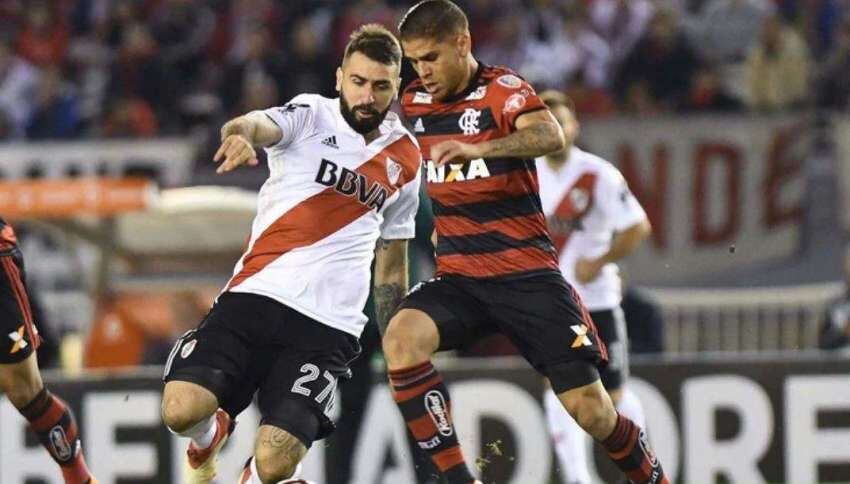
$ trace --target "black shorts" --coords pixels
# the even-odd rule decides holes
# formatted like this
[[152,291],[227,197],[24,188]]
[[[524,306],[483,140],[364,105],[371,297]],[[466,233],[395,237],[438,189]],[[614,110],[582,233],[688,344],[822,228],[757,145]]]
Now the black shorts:
[[11,227],[7,225],[0,218],[0,364],[11,364],[18,363],[28,358],[39,345],[40,341],[36,327],[34,323],[25,282],[23,257],[17,245]]
[[600,377],[597,370],[606,360],[606,349],[597,337],[593,323],[575,291],[559,273],[547,273],[526,278],[506,280],[490,279],[473,279],[455,276],[445,276],[419,284],[411,290],[400,307],[421,310],[430,316],[437,325],[440,338],[439,350],[463,349],[483,337],[498,332],[505,334],[535,369],[551,380],[553,387],[558,393],[591,383]]
[[360,344],[354,336],[316,321],[272,299],[260,295],[240,293],[226,293],[221,296],[197,329],[189,331],[177,341],[166,363],[164,381],[186,381],[200,385],[215,394],[221,407],[234,417],[247,408],[256,393],[263,424],[281,428],[298,438],[307,446],[331,433],[335,426],[328,416],[333,405],[338,378],[350,376],[349,364],[360,354]]
[[628,344],[626,324],[622,308],[618,307],[609,310],[591,311],[590,315],[597,329],[600,338],[606,346],[608,353],[608,363],[600,373],[601,381],[607,390],[616,390],[622,387],[629,374]]

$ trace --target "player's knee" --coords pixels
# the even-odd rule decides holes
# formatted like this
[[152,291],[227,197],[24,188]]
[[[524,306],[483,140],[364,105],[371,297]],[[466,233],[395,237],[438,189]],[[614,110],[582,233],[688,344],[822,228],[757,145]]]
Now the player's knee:
[[166,426],[174,432],[179,434],[188,430],[207,416],[195,405],[183,395],[175,394],[166,394],[163,398],[161,408],[162,419]]
[[183,433],[202,420],[213,414],[218,407],[218,401],[212,393],[204,388],[192,383],[180,381],[171,381],[166,384],[163,394],[161,409],[162,420],[169,429],[178,434]]
[[383,338],[382,344],[385,356],[389,362],[398,365],[416,364],[428,358],[436,350],[438,343],[438,335],[434,323],[426,316],[418,317],[407,310],[403,310],[393,318]]
[[301,459],[300,452],[294,449],[288,451],[281,449],[268,446],[262,446],[256,449],[255,458],[255,462],[260,479],[264,482],[275,482],[292,477]]

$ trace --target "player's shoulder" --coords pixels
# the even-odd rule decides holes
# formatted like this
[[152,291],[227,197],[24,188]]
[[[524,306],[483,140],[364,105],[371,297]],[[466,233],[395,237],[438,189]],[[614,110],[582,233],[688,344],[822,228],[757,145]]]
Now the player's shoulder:
[[500,65],[484,65],[479,77],[482,84],[487,86],[488,92],[497,93],[511,92],[525,88],[526,89],[530,87],[526,80],[519,74],[511,68]]
[[400,102],[403,113],[407,116],[416,115],[417,108],[424,108],[430,105],[434,102],[432,95],[426,91],[420,79],[417,79],[409,83],[404,89],[400,98]]
[[607,180],[618,181],[624,178],[615,165],[609,161],[596,154],[586,151],[574,146],[571,155],[571,163],[574,163],[576,167],[581,169],[582,171],[595,173],[598,177]]

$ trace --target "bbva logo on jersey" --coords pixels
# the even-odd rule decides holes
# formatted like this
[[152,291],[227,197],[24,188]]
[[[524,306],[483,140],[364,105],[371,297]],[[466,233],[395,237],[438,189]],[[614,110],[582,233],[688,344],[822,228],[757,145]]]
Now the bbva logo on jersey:
[[491,176],[490,172],[484,159],[479,158],[472,160],[467,164],[451,164],[440,166],[436,166],[432,160],[427,160],[427,183],[442,183],[472,180],[479,178],[486,178]]
[[326,159],[322,159],[315,181],[327,187],[332,187],[337,192],[346,196],[356,198],[360,203],[379,212],[390,195],[388,189],[378,182],[371,182],[362,174],[344,167],[340,167],[332,161]]

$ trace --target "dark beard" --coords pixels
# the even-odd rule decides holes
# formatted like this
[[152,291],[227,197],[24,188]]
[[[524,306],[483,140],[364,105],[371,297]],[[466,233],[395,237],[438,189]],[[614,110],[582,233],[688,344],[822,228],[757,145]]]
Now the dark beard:
[[[342,116],[353,130],[361,135],[365,135],[377,129],[384,120],[391,106],[388,106],[383,112],[379,112],[373,108],[365,106],[360,106],[356,107],[352,110],[346,101],[344,95],[340,92],[340,108]],[[358,119],[354,112],[359,112],[362,114],[374,114],[371,118]]]

